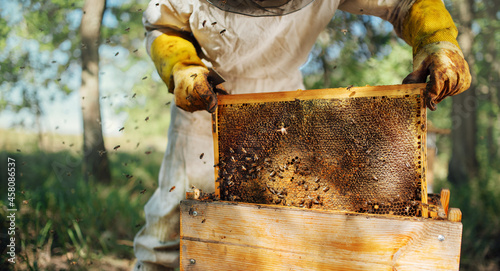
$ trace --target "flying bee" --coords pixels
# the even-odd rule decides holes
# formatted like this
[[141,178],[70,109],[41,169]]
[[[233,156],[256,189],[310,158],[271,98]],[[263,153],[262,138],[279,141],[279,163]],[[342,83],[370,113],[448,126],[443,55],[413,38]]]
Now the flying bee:
[[116,150],[120,148],[120,145],[117,145],[112,149]]
[[137,49],[136,49],[132,52],[135,53],[139,50]]
[[151,151],[146,151],[145,154],[147,155],[151,154]]
[[144,194],[146,191],[146,189],[144,189],[140,191],[140,194]]
[[119,54],[119,52],[116,52],[115,56],[118,56]]
[[205,27],[205,25],[207,21],[205,19],[202,23],[202,27]]
[[133,98],[137,97],[136,96],[136,93],[134,93],[132,97]]
[[195,74],[193,74],[189,77],[192,77],[194,80],[197,76],[196,72]]
[[147,79],[147,76],[146,76],[141,79],[143,80]]
[[223,35],[226,31],[226,29],[222,29],[224,30],[220,31],[220,34]]
[[212,22],[211,25],[213,26],[217,24],[217,22]]
[[201,153],[199,157],[199,159],[203,159],[204,155],[204,153]]
[[172,192],[176,187],[177,186],[172,186],[169,191],[170,192]]
[[145,118],[146,123],[148,120],[149,120],[149,116]]
[[130,31],[130,27],[129,27],[125,29],[125,32],[129,32]]
[[350,85],[346,88],[349,92],[353,86],[354,85]]
[[120,132],[124,130],[124,127],[123,127],[119,129],[119,133]]

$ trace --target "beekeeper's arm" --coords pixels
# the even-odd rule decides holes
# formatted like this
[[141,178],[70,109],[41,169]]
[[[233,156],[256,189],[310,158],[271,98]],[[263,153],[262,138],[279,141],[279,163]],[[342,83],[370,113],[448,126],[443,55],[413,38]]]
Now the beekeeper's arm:
[[[143,16],[143,23],[147,31],[146,45],[148,52],[151,57],[160,76],[167,86],[169,92],[174,94],[176,105],[181,108],[187,111],[192,112],[199,110],[206,110],[212,113],[215,109],[217,104],[217,99],[212,86],[207,78],[209,71],[206,66],[201,60],[194,44],[196,44],[190,33],[189,22],[189,17],[192,12],[192,5],[186,2],[185,10],[176,10],[166,1],[156,2],[152,0]],[[169,16],[162,15],[162,9],[171,9]]]
[[413,71],[404,79],[403,83],[417,83],[426,82],[428,76],[431,76],[426,88],[426,103],[428,108],[435,110],[437,104],[446,97],[458,94],[468,89],[471,82],[469,67],[463,56],[456,39],[458,32],[449,13],[441,0],[404,0],[400,1],[394,0],[346,0],[340,3],[339,9],[356,14],[365,14],[378,16],[392,23],[398,36],[405,40],[413,49]]

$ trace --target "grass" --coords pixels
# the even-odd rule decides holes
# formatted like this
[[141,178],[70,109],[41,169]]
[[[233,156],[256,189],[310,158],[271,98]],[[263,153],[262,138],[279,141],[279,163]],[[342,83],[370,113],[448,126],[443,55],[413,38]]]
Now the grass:
[[[143,207],[157,186],[157,176],[162,159],[164,143],[151,139],[148,144],[138,147],[132,138],[122,137],[106,139],[108,147],[121,144],[120,150],[109,152],[110,163],[112,174],[112,183],[107,185],[93,182],[85,183],[80,171],[81,157],[76,149],[80,142],[78,136],[46,136],[45,145],[39,146],[37,135],[27,134],[10,131],[4,131],[3,149],[0,153],[0,160],[5,165],[8,157],[16,159],[16,194],[15,203],[18,210],[16,214],[16,237],[18,241],[16,248],[18,259],[21,263],[15,266],[19,270],[102,270],[104,263],[114,259],[126,259],[130,263],[134,257],[132,243],[135,234],[145,222],[143,211]],[[3,228],[7,228],[6,212],[7,194],[2,192],[0,207],[0,223]],[[59,142],[66,148],[50,146],[46,142]],[[107,270],[125,270],[130,268],[117,269],[115,262],[112,268],[108,266]],[[3,244],[8,235],[1,235]],[[2,183],[6,183],[6,177],[2,175]],[[7,253],[2,253],[3,264]],[[54,259],[59,259],[59,264],[54,264]],[[8,266],[0,266],[2,270]]]

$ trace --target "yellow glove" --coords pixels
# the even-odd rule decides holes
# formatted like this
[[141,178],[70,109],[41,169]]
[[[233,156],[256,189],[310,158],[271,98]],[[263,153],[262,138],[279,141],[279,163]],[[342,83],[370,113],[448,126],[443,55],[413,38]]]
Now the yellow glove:
[[211,113],[214,112],[217,105],[217,97],[207,77],[209,73],[209,71],[197,54],[195,47],[186,37],[179,33],[171,33],[158,36],[153,42],[151,46],[151,57],[160,76],[167,86],[170,93],[174,93],[177,106],[187,111],[192,112],[199,110],[206,110]]
[[426,88],[426,104],[429,109],[436,110],[436,105],[446,97],[458,94],[468,89],[471,82],[471,77],[468,65],[463,56],[456,39],[458,32],[450,15],[443,4],[442,0],[417,0],[411,8],[403,23],[402,33],[402,37],[407,43],[413,47],[413,71],[404,79],[403,83],[421,83],[426,82],[427,76],[431,75]]

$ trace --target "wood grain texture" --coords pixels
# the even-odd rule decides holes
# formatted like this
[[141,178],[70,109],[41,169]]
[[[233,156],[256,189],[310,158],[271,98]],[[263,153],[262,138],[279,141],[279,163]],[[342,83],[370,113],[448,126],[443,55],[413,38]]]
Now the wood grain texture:
[[426,84],[423,83],[419,84],[396,85],[380,86],[369,86],[359,87],[339,88],[325,89],[303,90],[263,93],[256,93],[232,95],[218,95],[218,105],[248,103],[255,103],[279,101],[292,101],[296,99],[304,100],[317,99],[348,98],[374,96],[410,95],[420,93],[421,89],[425,88]]
[[[462,230],[462,224],[454,222],[402,217],[386,217],[370,215],[263,205],[221,202],[205,202],[186,200],[181,203],[181,270],[458,270]],[[445,236],[443,242],[438,239],[439,235]]]

